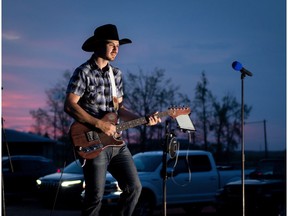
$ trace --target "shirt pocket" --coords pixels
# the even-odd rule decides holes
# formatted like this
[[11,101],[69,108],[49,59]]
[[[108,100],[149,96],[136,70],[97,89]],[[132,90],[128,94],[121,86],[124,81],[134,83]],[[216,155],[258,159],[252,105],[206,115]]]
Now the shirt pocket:
[[90,104],[94,104],[92,105],[96,104],[97,100],[97,89],[95,85],[90,85],[89,87],[88,85],[87,92],[87,102]]
[[105,103],[105,97],[104,90],[105,90],[104,86],[89,85],[87,89],[87,102],[92,105],[96,105],[94,104],[100,105],[104,103]]

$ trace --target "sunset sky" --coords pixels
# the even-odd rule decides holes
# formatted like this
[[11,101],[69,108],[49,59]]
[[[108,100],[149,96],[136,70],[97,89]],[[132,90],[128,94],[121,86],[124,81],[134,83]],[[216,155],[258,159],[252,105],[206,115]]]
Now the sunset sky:
[[239,1],[223,0],[184,0],[178,1],[156,0],[134,1],[128,0],[118,1],[114,0],[106,1],[84,0],[86,1],[56,0],[43,1],[35,0],[2,0],[2,116],[5,121],[4,127],[28,132],[33,122],[29,113],[30,109],[45,108],[45,90],[51,88],[62,76],[63,72],[67,70],[72,71],[89,58],[90,54],[81,50],[82,43],[89,37],[93,35],[94,29],[98,26],[109,23],[117,25],[120,38],[128,37],[134,42],[128,45],[121,46],[118,58],[113,64],[121,69],[125,75],[126,71],[138,73],[140,69],[146,72],[151,72],[156,68],[165,69],[167,78],[172,78],[175,85],[181,86],[180,91],[188,95],[193,99],[196,83],[200,81],[203,70],[209,82],[208,87],[219,100],[229,92],[241,102],[241,85],[240,72],[233,70],[231,63],[236,60],[242,63],[245,68],[252,72],[253,76],[244,78],[244,100],[246,104],[253,107],[251,114],[247,122],[260,122],[245,125],[245,144],[247,149],[264,150],[263,120],[267,120],[267,130],[268,150],[282,150],[286,148],[286,12],[285,0],[263,0],[259,1],[243,0]]

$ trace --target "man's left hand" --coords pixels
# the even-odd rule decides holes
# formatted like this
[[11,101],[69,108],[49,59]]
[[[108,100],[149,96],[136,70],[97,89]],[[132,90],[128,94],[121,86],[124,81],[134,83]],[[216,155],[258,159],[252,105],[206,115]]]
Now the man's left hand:
[[161,122],[161,120],[158,116],[157,114],[159,113],[157,112],[152,115],[148,117],[148,121],[149,121],[147,125],[150,126],[156,125],[157,124]]

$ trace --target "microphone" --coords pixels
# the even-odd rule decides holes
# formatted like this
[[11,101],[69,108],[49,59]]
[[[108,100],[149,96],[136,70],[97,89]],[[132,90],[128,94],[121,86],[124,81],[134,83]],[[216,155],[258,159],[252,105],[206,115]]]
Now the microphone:
[[244,75],[252,76],[253,74],[249,71],[243,67],[241,63],[237,61],[234,61],[232,64],[233,69],[237,71],[241,71],[239,72],[246,74]]

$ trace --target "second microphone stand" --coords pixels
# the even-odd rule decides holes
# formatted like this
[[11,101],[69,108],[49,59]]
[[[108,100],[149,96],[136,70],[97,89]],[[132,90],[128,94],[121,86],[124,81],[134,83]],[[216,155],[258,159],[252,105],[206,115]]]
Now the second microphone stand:
[[162,169],[163,187],[163,207],[162,212],[163,210],[163,216],[166,216],[167,214],[167,208],[166,195],[167,187],[166,185],[168,177],[167,172],[167,157],[169,150],[169,145],[172,140],[173,142],[173,138],[175,137],[174,133],[170,131],[169,126],[169,122],[167,119],[166,124],[165,131],[166,137],[165,144],[164,142],[163,149],[162,165]]

